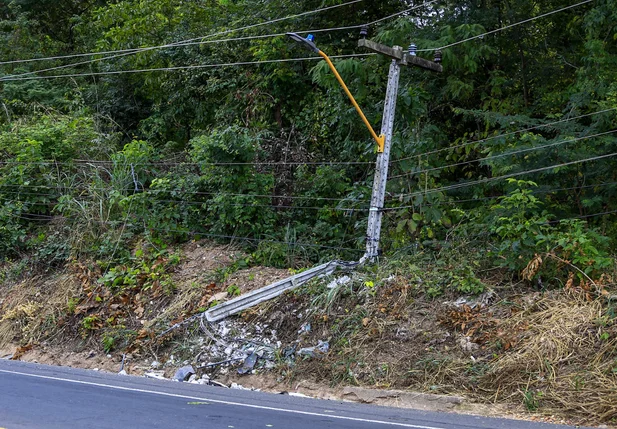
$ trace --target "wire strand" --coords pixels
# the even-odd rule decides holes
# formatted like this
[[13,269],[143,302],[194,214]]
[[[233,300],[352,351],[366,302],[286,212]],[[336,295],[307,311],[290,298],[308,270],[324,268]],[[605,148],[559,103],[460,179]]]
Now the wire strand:
[[[465,199],[463,200],[445,201],[434,203],[425,203],[417,205],[407,205],[392,207],[387,207],[381,210],[384,212],[391,212],[404,210],[408,209],[417,208],[420,206],[425,207],[439,207],[447,205],[452,205],[491,200],[502,198],[505,195],[498,195],[486,197]],[[608,182],[599,184],[564,188],[538,189],[531,192],[533,195],[540,194],[549,194],[566,191],[573,190],[592,189],[590,188],[598,189],[610,186],[616,186],[617,182]]]
[[411,159],[417,159],[417,158],[460,148],[493,140],[500,138],[541,128],[548,127],[562,123],[571,121],[617,110],[617,107],[614,107],[591,113],[564,119],[549,123],[505,133],[479,140],[472,141],[453,146],[450,146],[446,148],[437,149],[425,152],[415,155],[398,159],[391,161],[391,164],[405,161]]
[[616,156],[617,152],[612,153],[589,158],[562,163],[540,168],[513,173],[491,178],[487,178],[474,181],[461,183],[432,189],[425,191],[421,191],[397,195],[398,198],[425,195],[433,193],[462,188],[479,184],[489,183],[494,181],[506,179],[528,174],[532,174],[557,168],[594,161],[611,157]]
[[287,20],[322,12],[358,3],[365,0],[353,0],[348,2],[321,8],[305,12],[271,20],[234,29],[226,30],[212,34],[161,45],[138,48],[130,48],[126,49],[84,53],[49,57],[7,61],[0,62],[0,65],[22,63],[38,61],[74,58],[96,55],[101,55],[121,53],[136,53],[145,51],[179,46],[196,41],[227,34],[234,32],[260,27]]
[[[223,32],[207,36],[202,36],[198,42],[193,39],[172,44],[153,47],[131,49],[82,54],[78,54],[74,56],[68,56],[52,57],[37,59],[6,62],[0,62],[0,65],[20,62],[39,61],[47,59],[54,59],[109,54],[116,54],[114,55],[75,63],[67,64],[19,74],[0,77],[0,81],[16,80],[16,78],[39,74],[45,72],[63,69],[122,57],[156,49],[175,47],[183,47],[197,45],[235,41],[243,41],[283,36],[287,33],[276,33],[264,35],[247,36],[243,37],[212,40],[204,40],[204,39],[227,33]],[[374,21],[369,23],[343,27],[337,27],[321,29],[304,30],[296,32],[299,34],[315,33],[355,29],[375,24],[436,2],[438,0],[433,0],[422,4]],[[232,31],[241,31],[239,30],[229,30]],[[341,5],[335,6],[340,7]]]
[[531,151],[540,150],[565,144],[568,144],[580,141],[607,135],[617,132],[617,129],[606,132],[567,140],[565,140],[551,143],[534,147],[527,148],[509,152],[505,152],[478,159],[459,162],[439,167],[435,167],[414,172],[409,172],[389,177],[388,181],[404,177],[408,177],[413,175],[426,173],[443,170],[448,168],[461,166],[476,163],[483,162],[499,158],[526,153]]
[[558,13],[583,5],[589,3],[593,2],[595,0],[584,0],[584,1],[543,14],[512,24],[474,36],[436,48],[417,49],[418,52],[430,52],[438,50],[443,50],[452,47],[477,39],[509,29],[514,27],[534,21],[538,19],[542,18]]
[[[321,60],[321,57],[303,57],[298,58],[252,61],[243,62],[227,63],[209,64],[186,66],[167,67],[144,69],[122,70],[102,72],[80,73],[60,75],[44,76],[31,76],[20,78],[9,78],[3,80],[5,81],[37,80],[73,77],[86,77],[112,75],[141,73],[148,72],[163,71],[167,72],[172,71],[226,67],[262,64],[282,63],[300,61],[310,61]],[[367,54],[352,54],[331,56],[330,58],[340,59],[347,58],[359,58],[376,55],[375,53],[369,53]]]

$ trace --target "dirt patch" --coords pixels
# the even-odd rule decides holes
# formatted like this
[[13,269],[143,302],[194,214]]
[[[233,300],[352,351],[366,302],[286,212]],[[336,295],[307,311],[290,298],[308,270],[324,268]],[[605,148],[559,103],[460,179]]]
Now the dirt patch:
[[285,279],[291,275],[288,270],[265,267],[254,267],[252,268],[238,271],[230,275],[224,283],[225,288],[233,286],[237,286],[242,294],[267,286],[277,281]]
[[241,252],[229,246],[220,246],[204,240],[196,242],[192,242],[182,247],[182,260],[172,277],[175,282],[179,284],[194,282],[206,281],[206,277],[211,274],[215,270],[224,268],[230,266],[234,261],[243,256]]

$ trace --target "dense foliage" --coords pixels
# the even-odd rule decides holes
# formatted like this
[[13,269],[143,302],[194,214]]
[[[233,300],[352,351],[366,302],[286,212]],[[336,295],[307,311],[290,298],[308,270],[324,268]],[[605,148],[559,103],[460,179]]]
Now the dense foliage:
[[[334,256],[356,259],[362,254],[375,156],[374,143],[324,62],[292,59],[313,56],[280,34],[290,31],[353,27],[315,33],[319,47],[331,55],[366,53],[357,48],[359,25],[408,11],[370,26],[369,38],[390,45],[418,44],[420,55],[432,60],[432,49],[472,38],[443,50],[444,73],[438,75],[413,67],[402,71],[382,242],[384,252],[409,252],[420,247],[447,248],[465,243],[477,250],[479,257],[531,280],[551,264],[538,262],[537,256],[578,266],[577,275],[599,277],[617,243],[616,161],[612,156],[617,124],[617,0],[596,0],[544,17],[539,16],[574,4],[568,0],[532,1],[478,0],[438,1],[425,5],[412,0],[362,1],[312,14],[303,13],[343,3],[338,0],[303,1],[273,0],[118,0],[58,1],[0,0],[0,259],[27,254],[46,264],[61,264],[66,257],[86,254],[105,260],[127,258],[130,243],[143,237],[154,242],[179,242],[198,237],[240,242],[253,248],[256,259],[285,266]],[[339,70],[376,128],[381,120],[389,60],[378,55],[336,60]],[[494,31],[533,17],[539,18],[503,31]],[[254,24],[289,17],[260,27]],[[115,52],[78,56],[81,52]]]

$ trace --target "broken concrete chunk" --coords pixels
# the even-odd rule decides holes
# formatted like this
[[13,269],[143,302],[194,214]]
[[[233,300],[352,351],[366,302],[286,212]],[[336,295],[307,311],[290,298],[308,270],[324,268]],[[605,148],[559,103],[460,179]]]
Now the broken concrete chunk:
[[480,345],[474,342],[472,342],[470,337],[462,337],[458,339],[459,348],[460,347],[464,352],[471,353],[480,349]]
[[247,358],[246,358],[242,367],[238,369],[238,373],[243,375],[252,372],[258,359],[258,357],[257,353],[253,352],[254,353],[249,354]]
[[330,289],[336,288],[338,286],[346,284],[350,282],[351,280],[352,279],[348,276],[346,275],[334,280],[327,285],[327,288]]
[[224,291],[222,292],[220,292],[210,297],[208,301],[208,304],[210,304],[215,301],[218,302],[224,301],[228,296],[228,292]]
[[194,369],[191,365],[187,365],[187,366],[182,367],[177,370],[173,378],[175,380],[181,382],[186,381],[191,375],[195,374],[195,370]]
[[162,380],[167,380],[164,376],[164,371],[149,371],[143,374],[147,378]]
[[302,335],[310,332],[311,330],[311,324],[308,322],[307,322],[303,324],[298,332],[298,334]]
[[299,356],[319,357],[329,352],[329,343],[326,341],[319,341],[318,345],[313,347],[303,348],[298,351]]

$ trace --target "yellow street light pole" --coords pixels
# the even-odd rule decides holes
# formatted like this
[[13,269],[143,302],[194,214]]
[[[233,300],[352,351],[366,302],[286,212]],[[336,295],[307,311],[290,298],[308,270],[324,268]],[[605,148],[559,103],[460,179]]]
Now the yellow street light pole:
[[377,135],[367,118],[351,93],[329,57],[315,45],[311,39],[306,39],[295,33],[287,33],[288,36],[294,40],[305,45],[306,47],[320,55],[327,63],[329,67],[332,71],[353,105],[376,142],[378,147],[377,153],[383,153],[385,144],[385,134]]

